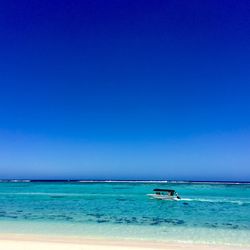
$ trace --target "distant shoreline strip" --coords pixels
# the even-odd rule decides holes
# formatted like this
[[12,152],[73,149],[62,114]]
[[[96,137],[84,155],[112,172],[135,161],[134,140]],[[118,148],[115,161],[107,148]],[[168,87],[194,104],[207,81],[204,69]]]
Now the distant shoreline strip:
[[62,183],[69,182],[76,183],[74,182],[81,183],[160,183],[179,184],[228,184],[235,185],[246,184],[250,184],[250,182],[246,181],[196,181],[189,181],[183,180],[178,181],[172,180],[77,180],[57,179],[53,180],[43,179],[1,179],[0,182],[10,182],[15,183],[19,182],[23,183],[32,182],[53,182]]

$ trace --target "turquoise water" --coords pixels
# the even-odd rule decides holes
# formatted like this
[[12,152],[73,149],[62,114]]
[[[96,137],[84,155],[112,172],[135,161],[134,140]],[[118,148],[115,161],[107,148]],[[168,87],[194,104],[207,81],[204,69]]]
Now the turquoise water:
[[[165,241],[173,241],[216,244],[222,244],[250,246],[250,184],[219,184],[197,183],[114,183],[53,182],[0,182],[0,232],[9,233],[37,233],[61,235],[68,235],[76,237],[93,237],[130,238],[139,240],[150,239]],[[151,199],[145,194],[152,193],[153,188],[162,188],[175,189],[183,199],[180,201],[166,201]]]

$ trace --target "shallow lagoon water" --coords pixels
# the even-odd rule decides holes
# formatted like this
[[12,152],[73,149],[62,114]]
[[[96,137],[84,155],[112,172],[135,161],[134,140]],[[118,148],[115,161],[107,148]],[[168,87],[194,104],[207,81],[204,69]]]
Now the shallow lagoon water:
[[[213,244],[246,245],[250,246],[250,184],[238,184],[178,183],[135,183],[131,182],[115,183],[109,183],[59,182],[1,182],[0,187],[0,231],[6,233],[36,233],[91,237],[130,238],[144,240],[176,241]],[[166,201],[151,199],[146,195],[157,187],[162,188],[175,189],[183,199],[180,201]]]

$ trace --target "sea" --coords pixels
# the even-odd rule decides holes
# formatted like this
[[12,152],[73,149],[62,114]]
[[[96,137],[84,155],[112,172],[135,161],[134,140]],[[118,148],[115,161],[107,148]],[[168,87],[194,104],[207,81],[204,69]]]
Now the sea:
[[[164,181],[61,181],[1,180],[0,185],[0,233],[11,234],[30,234],[94,238],[144,240],[167,242],[179,242],[188,243],[243,246],[250,246],[250,183],[243,183]],[[181,197],[181,201],[156,200],[148,196],[155,188],[174,189]]]

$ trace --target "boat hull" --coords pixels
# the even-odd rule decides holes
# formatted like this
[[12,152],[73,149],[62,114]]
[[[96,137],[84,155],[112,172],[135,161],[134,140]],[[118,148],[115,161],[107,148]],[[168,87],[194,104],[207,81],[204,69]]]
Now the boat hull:
[[179,201],[180,199],[180,198],[168,196],[167,195],[163,195],[151,194],[147,194],[150,198],[162,200],[170,200]]

